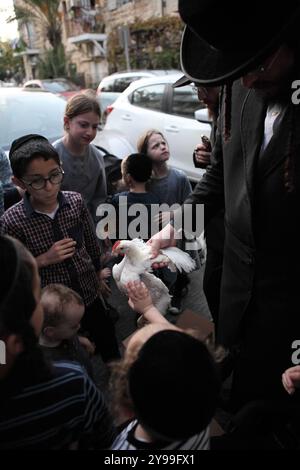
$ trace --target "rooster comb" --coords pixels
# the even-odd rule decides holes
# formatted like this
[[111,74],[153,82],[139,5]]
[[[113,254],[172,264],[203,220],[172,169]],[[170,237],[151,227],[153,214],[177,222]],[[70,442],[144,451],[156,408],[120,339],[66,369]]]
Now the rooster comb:
[[115,242],[112,248],[112,252],[113,251],[118,248],[121,243],[120,239],[119,241]]

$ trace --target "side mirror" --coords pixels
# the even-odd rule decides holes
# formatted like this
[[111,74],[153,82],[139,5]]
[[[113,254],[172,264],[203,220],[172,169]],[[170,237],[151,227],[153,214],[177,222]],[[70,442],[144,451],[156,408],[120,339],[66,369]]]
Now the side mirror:
[[196,120],[202,123],[207,124],[212,124],[212,119],[209,117],[207,108],[203,108],[196,111],[195,111],[194,115]]

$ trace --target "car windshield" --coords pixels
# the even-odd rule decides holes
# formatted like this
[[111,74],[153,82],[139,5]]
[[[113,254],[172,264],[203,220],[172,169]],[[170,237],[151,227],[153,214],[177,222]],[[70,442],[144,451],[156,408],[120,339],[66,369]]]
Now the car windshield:
[[57,93],[69,91],[76,91],[77,89],[76,85],[70,82],[64,81],[44,81],[43,84],[44,88],[48,91],[53,93]]
[[139,75],[137,76],[133,76],[116,78],[110,79],[105,82],[101,86],[101,92],[115,92],[122,93],[132,82],[142,78],[144,77]]
[[53,95],[45,93],[24,92],[15,94],[0,94],[0,120],[1,124],[0,131],[0,147],[8,150],[13,140],[23,135],[33,133],[40,134],[52,141],[63,136],[63,119],[65,107],[65,101],[62,99]]

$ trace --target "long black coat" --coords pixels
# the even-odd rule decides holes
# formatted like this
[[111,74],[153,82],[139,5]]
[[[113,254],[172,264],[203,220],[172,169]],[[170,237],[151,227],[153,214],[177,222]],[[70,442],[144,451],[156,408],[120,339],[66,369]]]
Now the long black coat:
[[[205,203],[212,201],[220,205],[225,204],[225,240],[218,337],[220,343],[226,346],[240,345],[241,352],[236,370],[236,385],[241,403],[249,399],[282,394],[281,374],[291,363],[293,341],[300,338],[300,259],[299,255],[300,233],[300,206],[299,195],[300,181],[298,181],[298,193],[288,194],[284,185],[284,170],[289,148],[289,137],[291,125],[292,102],[288,103],[278,128],[264,152],[259,156],[264,132],[264,123],[267,106],[255,91],[244,88],[239,82],[234,82],[232,97],[231,139],[225,143],[221,134],[224,128],[223,112],[220,119],[219,132],[213,154],[213,162],[187,202]],[[299,121],[295,134],[299,140],[300,125]],[[297,152],[300,159],[300,147]]]

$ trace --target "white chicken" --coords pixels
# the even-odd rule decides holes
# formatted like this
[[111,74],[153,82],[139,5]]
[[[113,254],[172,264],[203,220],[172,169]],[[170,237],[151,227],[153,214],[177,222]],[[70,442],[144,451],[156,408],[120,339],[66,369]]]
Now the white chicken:
[[140,280],[144,283],[150,292],[154,304],[161,314],[165,315],[170,304],[171,298],[167,287],[161,280],[152,273],[151,265],[154,263],[167,262],[170,270],[175,272],[177,267],[178,271],[192,272],[195,268],[195,261],[186,253],[175,247],[171,247],[160,250],[159,254],[155,259],[151,258],[151,247],[140,239],[135,239],[131,240],[122,240],[115,243],[112,249],[113,254],[120,254],[124,255],[124,259],[118,264],[114,265],[112,273],[118,287],[122,292],[127,293],[126,286],[128,282]]

